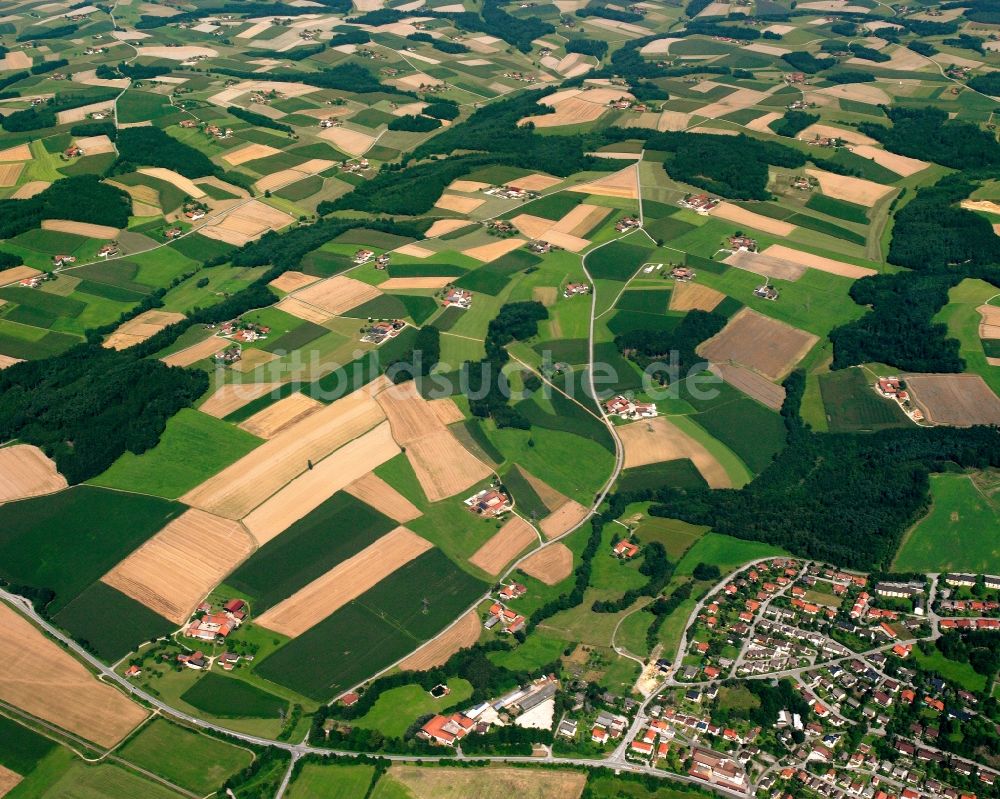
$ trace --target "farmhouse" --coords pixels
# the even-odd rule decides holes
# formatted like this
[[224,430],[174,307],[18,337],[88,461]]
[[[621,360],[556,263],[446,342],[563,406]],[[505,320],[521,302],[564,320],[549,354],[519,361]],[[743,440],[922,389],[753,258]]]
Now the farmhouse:
[[419,731],[418,736],[428,741],[438,744],[452,746],[466,736],[472,729],[475,722],[459,712],[448,716],[437,715],[431,718]]
[[779,292],[773,287],[766,283],[756,287],[753,291],[754,295],[762,299],[773,301],[779,298]]
[[577,283],[569,283],[565,288],[563,293],[566,298],[578,295],[583,295],[590,294],[591,290],[591,286],[589,284]]
[[756,240],[750,237],[742,235],[735,235],[729,238],[729,248],[734,251],[751,252],[757,252],[758,246]]
[[176,660],[189,668],[196,670],[202,670],[209,665],[209,661],[200,650],[189,654],[186,653],[178,654]]
[[605,409],[608,414],[613,416],[616,415],[623,419],[632,420],[655,417],[657,412],[655,403],[638,403],[621,395],[617,395],[605,403]]
[[125,678],[132,678],[140,676],[142,672],[140,668],[134,664],[129,666],[124,673]]
[[637,217],[627,216],[617,221],[615,227],[616,231],[622,233],[635,229],[640,226],[640,221]]
[[383,253],[376,258],[375,267],[378,270],[385,270],[390,263],[391,257],[389,253]]
[[511,509],[512,505],[510,497],[498,489],[491,488],[480,491],[464,500],[464,504],[474,513],[487,518],[497,516]]
[[519,598],[527,593],[527,588],[523,584],[517,583],[512,583],[502,587],[499,592],[500,599],[507,601]]
[[684,266],[674,266],[671,270],[671,275],[677,282],[688,282],[696,277],[696,273],[691,268]]
[[634,558],[640,552],[640,546],[625,540],[620,540],[613,548],[613,553],[618,557],[626,560]]
[[105,258],[119,255],[119,250],[117,241],[112,241],[101,246],[101,247],[97,252],[97,256]]
[[60,267],[66,264],[70,264],[75,262],[76,260],[75,256],[69,255],[56,255],[52,258],[54,267]]
[[374,257],[374,253],[372,250],[364,249],[360,249],[356,251],[353,260],[354,263],[360,265],[366,263]]
[[443,301],[444,307],[458,307],[464,309],[470,308],[472,303],[472,292],[463,289],[453,288],[446,292]]
[[907,399],[907,394],[905,390],[905,384],[897,377],[879,377],[875,386],[881,395],[890,398],[903,400]]
[[683,207],[703,215],[707,215],[712,210],[721,202],[720,198],[711,197],[705,193],[694,195],[687,195],[677,203]]
[[376,322],[368,327],[361,339],[362,342],[373,343],[377,345],[382,343],[389,338],[395,338],[406,325],[405,321],[397,319]]

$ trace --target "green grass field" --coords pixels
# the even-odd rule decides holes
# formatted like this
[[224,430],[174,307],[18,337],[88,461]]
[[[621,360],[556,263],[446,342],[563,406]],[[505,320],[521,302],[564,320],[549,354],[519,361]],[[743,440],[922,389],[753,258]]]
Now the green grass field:
[[192,409],[183,409],[169,420],[158,444],[140,456],[126,451],[107,471],[88,482],[94,485],[152,494],[172,499],[180,496],[250,452],[263,442],[256,437],[226,422]]
[[436,699],[419,685],[407,685],[392,689],[380,695],[369,712],[363,716],[351,722],[353,726],[377,730],[390,737],[402,738],[408,727],[420,716],[438,712],[456,703],[463,702],[472,696],[472,685],[468,681],[458,678],[451,678],[446,682],[451,691],[447,696]]
[[356,554],[396,526],[396,522],[347,493],[339,492],[259,549],[226,580],[240,594],[250,597],[253,612],[258,615],[322,575],[344,560]]
[[0,765],[18,773],[23,776],[30,772],[51,752],[58,747],[53,741],[0,714]]
[[121,493],[88,486],[78,486],[56,494],[0,506],[0,576],[12,582],[51,589],[57,594],[48,608],[50,613],[58,612],[129,553],[186,509],[178,503],[143,495]]
[[[709,528],[704,526],[690,524],[679,520],[646,515],[633,530],[635,535],[641,543],[658,542],[662,544],[671,560],[677,561],[708,532]],[[626,518],[630,515],[627,511]]]
[[[636,272],[649,258],[653,252],[653,248],[620,241],[616,241],[588,253],[586,260],[586,268],[595,279],[603,279],[623,282],[629,280]],[[637,238],[636,241],[646,240]]]
[[11,799],[106,799],[110,797],[142,797],[146,799],[179,799],[179,794],[160,783],[141,777],[121,766],[105,763],[90,765],[74,760],[68,768],[61,769],[62,773],[50,781],[40,781],[35,787],[24,783],[11,795]]
[[254,757],[252,752],[180,726],[161,718],[153,720],[119,750],[119,754],[128,761],[170,781],[179,786],[203,795],[217,790],[230,776],[250,765]]
[[912,424],[896,403],[878,396],[870,383],[875,380],[866,380],[866,372],[856,367],[848,369],[819,375],[819,388],[828,421],[830,432],[865,432],[894,427],[907,427]]
[[707,484],[690,459],[680,459],[631,468],[623,471],[618,483],[618,491],[634,491],[669,486],[687,489],[706,488]]
[[746,562],[765,557],[789,555],[787,551],[769,544],[739,539],[730,536],[709,532],[697,541],[687,552],[678,564],[675,572],[677,576],[690,576],[696,566],[700,563],[719,566],[723,574],[734,570]]
[[375,772],[374,766],[364,765],[349,765],[325,763],[306,763],[292,781],[286,794],[291,799],[354,799],[365,796]]
[[183,693],[181,698],[190,705],[218,717],[249,718],[275,718],[288,709],[288,703],[282,699],[242,680],[232,677],[225,677],[212,671],[205,674],[192,686]]
[[1000,512],[993,501],[980,492],[969,476],[954,474],[934,474],[930,476],[932,505],[929,513],[907,533],[893,563],[893,570],[912,571],[962,571],[996,573],[1000,566]]
[[971,692],[982,692],[986,686],[986,677],[974,671],[968,663],[962,663],[947,659],[939,650],[934,649],[930,655],[924,655],[919,647],[913,647],[911,654],[915,661],[924,669],[939,673],[941,677],[962,687]]

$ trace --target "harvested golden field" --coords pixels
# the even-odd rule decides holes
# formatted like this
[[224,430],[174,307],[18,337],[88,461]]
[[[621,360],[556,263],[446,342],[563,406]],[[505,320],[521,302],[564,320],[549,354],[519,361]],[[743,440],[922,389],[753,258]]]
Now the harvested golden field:
[[552,228],[554,223],[549,219],[528,214],[519,214],[511,218],[510,222],[517,228],[519,232],[530,239],[537,239],[542,237]]
[[730,364],[711,364],[710,371],[722,378],[726,382],[753,398],[776,411],[780,410],[785,398],[785,391],[783,387],[771,382],[757,373],[743,367]]
[[9,793],[22,781],[23,777],[12,770],[0,765],[0,799]]
[[740,109],[749,108],[757,105],[768,96],[769,92],[764,92],[743,88],[734,91],[717,101],[708,104],[694,111],[694,115],[713,119]]
[[102,225],[58,219],[46,219],[41,222],[41,229],[68,233],[91,238],[102,239],[113,239],[120,233],[118,228]]
[[679,282],[674,285],[669,302],[669,310],[677,310],[684,311],[696,309],[706,311],[711,311],[725,298],[724,294],[706,285],[689,282]]
[[430,239],[442,236],[462,228],[469,224],[468,220],[454,219],[439,219],[434,222],[426,232],[425,237]]
[[161,46],[150,45],[137,47],[138,55],[179,61],[185,61],[197,57],[214,57],[218,55],[218,50],[208,47],[188,45],[180,46]]
[[547,539],[553,539],[569,531],[577,526],[588,517],[590,510],[576,501],[568,500],[558,507],[548,516],[541,520],[539,527]]
[[540,580],[548,585],[554,585],[569,577],[573,569],[573,554],[563,543],[554,543],[532,554],[521,563],[518,568],[530,576]]
[[1000,400],[979,374],[966,373],[962,374],[902,374],[913,402],[923,411],[926,421],[936,424],[964,427],[975,425],[1000,425]]
[[458,179],[454,181],[446,187],[446,190],[455,192],[474,193],[490,187],[490,184],[478,181]]
[[865,179],[831,173],[819,169],[807,168],[803,170],[809,175],[817,179],[824,194],[834,198],[866,206],[871,206],[883,197],[897,190],[895,187],[882,185]]
[[665,110],[661,112],[656,124],[657,131],[681,131],[687,128],[690,123],[691,114],[685,112]]
[[258,238],[268,231],[279,230],[295,221],[292,216],[257,200],[251,200],[225,214],[221,221],[214,221],[199,230],[200,234],[237,246],[241,246]]
[[726,488],[732,485],[724,469],[702,444],[678,428],[665,417],[661,416],[635,422],[616,428],[625,452],[625,468],[632,468],[649,464],[686,458],[691,460],[710,486],[714,488]]
[[569,498],[559,492],[543,481],[520,466],[515,466],[520,475],[528,482],[546,508],[558,508],[570,501]]
[[553,227],[554,231],[574,236],[581,237],[593,229],[611,213],[612,209],[585,203],[581,203],[562,217]]
[[252,401],[264,396],[282,384],[276,382],[246,383],[224,383],[200,406],[199,410],[214,417],[221,419]]
[[43,191],[52,184],[48,181],[30,181],[20,186],[11,196],[11,199],[30,199]]
[[17,162],[13,163],[6,163],[0,164],[0,187],[9,187],[15,185],[24,167],[24,162]]
[[541,303],[547,307],[551,307],[555,305],[558,299],[558,288],[553,286],[537,286],[532,288],[532,299]]
[[24,143],[0,150],[0,162],[25,161],[32,160],[33,156],[31,152],[29,144]]
[[508,799],[579,799],[586,781],[586,775],[581,772],[513,768],[509,767],[472,769],[458,768],[427,768],[393,765],[386,777],[403,785],[414,799]]
[[294,296],[295,300],[313,306],[330,315],[337,315],[378,297],[382,294],[380,290],[366,283],[345,276],[338,275],[323,280],[297,292]]
[[86,120],[89,114],[96,112],[110,113],[112,105],[110,101],[104,101],[56,112],[56,116],[57,124],[62,125],[74,122],[80,122]]
[[[382,423],[337,449],[331,454],[299,475],[244,518],[244,523],[260,544],[265,543],[281,533],[320,505],[335,493],[397,455],[401,451],[393,440],[387,423]],[[308,423],[308,418],[293,427],[292,431]]]
[[239,427],[261,438],[268,439],[273,438],[282,431],[324,407],[323,403],[299,392],[295,392],[289,396],[281,399],[242,422]]
[[297,271],[288,271],[271,281],[268,285],[275,289],[286,293],[290,293],[316,282],[320,278]]
[[559,232],[554,228],[544,235],[543,240],[550,244],[572,252],[577,253],[589,246],[591,242],[587,239]]
[[252,372],[258,368],[274,360],[278,360],[278,355],[261,349],[244,347],[242,350],[241,359],[229,365],[230,369],[244,374]]
[[418,556],[434,547],[431,543],[401,525],[355,555],[342,562],[257,618],[257,623],[261,626],[292,638],[297,637],[357,597]]
[[58,472],[55,463],[36,446],[24,444],[17,444],[0,449],[0,503],[13,501],[51,493],[64,489],[68,486],[66,479]]
[[816,336],[761,314],[748,308],[744,308],[734,316],[720,333],[699,345],[696,352],[713,362],[741,365],[756,371],[772,381],[780,381],[805,356],[818,340]]
[[981,320],[979,328],[979,335],[981,339],[991,340],[1000,339],[1000,307],[985,304],[978,307],[977,310],[981,316]]
[[318,324],[322,324],[330,320],[334,315],[314,306],[299,300],[292,296],[287,296],[277,303],[275,307],[298,318]]
[[461,252],[463,254],[485,263],[495,260],[519,248],[527,242],[523,239],[515,237],[513,238],[503,239],[490,243],[466,249]]
[[216,516],[197,509],[191,509],[170,523],[101,578],[104,583],[117,589],[175,624],[183,624],[202,600],[241,562],[255,550],[255,543],[240,523]]
[[116,745],[147,717],[147,712],[114,688],[97,680],[80,662],[5,604],[0,603],[0,700],[105,748]]
[[508,181],[505,185],[518,187],[528,191],[540,192],[552,187],[562,182],[562,179],[555,177],[539,173],[535,173]]
[[331,127],[323,130],[318,134],[320,138],[326,139],[336,148],[349,155],[357,157],[363,155],[375,144],[375,137],[365,133],[344,127]]
[[859,145],[854,147],[853,152],[878,164],[904,177],[908,177],[930,166],[928,162],[897,154],[869,145]]
[[103,343],[104,348],[123,350],[147,340],[171,324],[185,319],[184,314],[153,309],[144,312],[123,324],[108,336]]
[[428,401],[428,402],[440,422],[447,426],[464,420],[465,416],[462,411],[451,397],[446,397]]
[[395,441],[406,449],[407,456],[428,499],[436,501],[452,496],[490,475],[492,471],[465,449],[441,421],[429,402],[421,397],[412,383],[404,383],[383,391],[376,397],[390,423]]
[[199,361],[209,358],[229,345],[229,340],[218,337],[211,336],[206,339],[182,350],[162,358],[161,361],[170,366],[189,366]]
[[392,486],[372,471],[343,488],[346,492],[369,505],[385,515],[402,524],[422,515],[421,511],[411,502]]
[[391,278],[383,283],[379,284],[379,289],[384,291],[393,290],[430,289],[438,289],[448,285],[454,281],[455,277],[412,277],[408,278]]
[[13,357],[1,354],[0,355],[0,370],[7,368],[14,365],[14,364],[22,362],[22,359],[13,358]]
[[481,198],[466,197],[458,194],[450,194],[444,193],[434,204],[433,206],[463,214],[467,214],[475,210],[485,202],[485,199]]
[[[435,254],[434,250],[432,250],[414,243],[408,243],[397,248],[392,252],[423,259]],[[454,222],[461,222],[460,227],[464,227],[469,223],[464,220],[444,220]],[[430,230],[428,230],[427,237],[430,238]]]
[[736,251],[723,259],[723,263],[763,276],[793,282],[801,278],[806,271],[806,267],[802,264],[792,260],[778,257],[774,254],[762,252],[756,252]]
[[[533,123],[536,128],[545,128],[586,123],[595,121],[609,109],[605,106],[575,97],[568,97],[552,105],[556,112],[550,114],[534,115],[522,119],[519,124]],[[548,98],[543,98],[542,103]]]
[[204,190],[198,185],[188,178],[172,170],[160,167],[143,167],[138,170],[139,172],[169,183],[184,192],[191,197],[198,199],[205,196]]
[[285,430],[230,466],[187,493],[181,500],[185,503],[231,519],[240,519],[308,469],[309,463],[317,463],[338,448],[381,422],[385,416],[365,387],[325,407]]
[[634,199],[638,197],[639,190],[637,166],[631,165],[620,171],[597,179],[593,181],[567,188],[571,191],[599,196]]
[[96,136],[80,137],[76,139],[76,145],[83,149],[84,153],[89,156],[91,155],[111,153],[115,152],[115,145],[106,134]]
[[710,212],[712,216],[736,223],[737,225],[749,227],[766,233],[770,233],[779,236],[787,236],[795,230],[796,226],[783,221],[770,218],[745,209],[734,204],[723,201]]
[[537,534],[530,524],[522,518],[514,515],[478,549],[469,559],[470,563],[493,576],[498,575],[508,563],[526,548],[539,540]]
[[473,646],[478,641],[482,628],[481,622],[476,611],[470,611],[444,632],[423,645],[399,664],[399,668],[404,671],[423,671],[443,665],[451,656],[462,649]]
[[5,286],[43,274],[42,271],[28,266],[21,265],[0,271],[0,286]]
[[769,247],[763,251],[763,255],[784,259],[804,266],[844,277],[855,279],[876,274],[876,270],[824,257],[776,244]]
[[282,151],[268,145],[253,143],[237,149],[229,151],[222,155],[223,160],[232,166],[238,166],[247,162],[272,156]]
[[815,90],[817,93],[836,98],[876,105],[890,105],[893,99],[885,90],[868,83],[850,83],[832,86]]

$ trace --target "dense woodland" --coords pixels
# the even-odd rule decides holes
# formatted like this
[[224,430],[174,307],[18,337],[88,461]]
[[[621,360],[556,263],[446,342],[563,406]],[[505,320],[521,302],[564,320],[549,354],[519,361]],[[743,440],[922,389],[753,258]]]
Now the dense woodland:
[[677,378],[683,380],[691,370],[699,371],[707,366],[703,358],[696,354],[695,347],[721,331],[728,321],[723,314],[698,310],[692,310],[686,314],[677,326],[670,331],[638,329],[621,334],[615,338],[615,343],[621,353],[636,363],[644,370],[655,364],[664,363],[651,372],[652,378],[666,384],[671,376],[669,368],[672,364],[666,362],[672,354],[677,356]]
[[194,178],[210,176],[218,170],[208,157],[199,151],[179,141],[157,127],[132,127],[120,130],[117,141],[119,157],[115,170],[121,173],[134,171],[138,166],[153,166],[171,169],[188,178]]
[[31,229],[37,228],[44,219],[63,219],[107,225],[118,228],[126,228],[131,210],[131,198],[126,192],[102,182],[96,176],[82,175],[64,178],[53,183],[40,193],[29,199],[0,199],[0,238],[11,238]]

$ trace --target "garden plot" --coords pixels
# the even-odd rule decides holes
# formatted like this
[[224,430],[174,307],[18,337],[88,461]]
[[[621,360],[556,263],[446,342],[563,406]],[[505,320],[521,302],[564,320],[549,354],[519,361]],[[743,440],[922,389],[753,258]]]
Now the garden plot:
[[772,381],[780,381],[805,356],[818,340],[816,336],[761,314],[745,307],[733,317],[721,332],[701,344],[697,349],[698,354],[713,362],[741,365],[756,371]]
[[318,277],[310,275],[297,271],[288,271],[271,281],[268,285],[280,291],[287,293],[291,293],[319,281]]
[[246,383],[226,383],[217,389],[198,409],[202,412],[217,418],[223,418],[247,404],[267,394],[280,386],[278,382]]
[[384,419],[383,411],[371,397],[369,387],[364,387],[316,412],[267,441],[251,453],[187,493],[182,500],[187,504],[232,519],[240,519],[308,469],[310,461],[315,464],[346,443],[372,428]]
[[816,178],[823,193],[831,197],[867,207],[874,205],[877,201],[896,190],[893,186],[887,186],[865,179],[844,175],[840,175],[813,168],[806,168],[805,172],[812,177]]
[[184,320],[186,318],[182,313],[154,310],[146,311],[121,325],[103,342],[103,346],[110,349],[123,350],[147,340],[171,324]]
[[331,316],[337,315],[383,295],[379,289],[361,281],[339,275],[323,280],[297,292],[292,296],[295,300],[313,307]]
[[113,239],[119,234],[119,229],[110,226],[60,219],[46,219],[41,221],[41,229],[73,234],[90,238],[101,239]]
[[593,181],[570,187],[566,190],[600,196],[629,199],[637,199],[639,195],[638,170],[636,165],[631,165],[624,169]]
[[206,339],[182,350],[162,358],[161,361],[170,366],[189,366],[200,361],[211,357],[216,353],[226,348],[230,343],[227,339],[211,336]]
[[778,244],[769,246],[762,254],[766,257],[772,257],[795,263],[802,266],[844,277],[855,279],[876,274],[876,270],[797,250]]
[[0,603],[0,699],[32,715],[104,747],[114,747],[147,717],[147,712],[116,689],[99,681],[76,659],[5,604]]
[[784,237],[789,235],[796,230],[796,226],[786,222],[768,217],[745,209],[737,205],[724,201],[721,202],[710,212],[712,216],[727,220],[741,226],[749,227],[767,233]]
[[688,282],[679,282],[674,285],[669,302],[669,310],[683,311],[694,310],[712,311],[725,298],[724,294],[706,285]]
[[1000,401],[979,374],[910,374],[902,375],[913,401],[923,413],[928,423],[964,427],[975,425],[1000,425]]
[[525,573],[539,580],[548,585],[555,585],[570,576],[573,566],[573,554],[563,543],[554,543],[532,554],[521,563],[518,568]]
[[431,543],[401,525],[380,538],[357,554],[342,562],[291,596],[269,609],[257,619],[258,625],[292,638],[297,637],[380,582],[398,569],[434,547]]
[[883,167],[904,177],[908,177],[930,166],[928,162],[894,153],[869,145],[864,144],[853,147],[854,153],[870,160]]
[[726,382],[756,400],[776,411],[780,410],[785,398],[785,388],[769,381],[764,377],[746,368],[730,364],[712,364],[709,370]]
[[228,520],[197,509],[190,509],[165,527],[101,578],[104,583],[117,589],[175,624],[183,624],[207,594],[255,549],[255,543],[239,522]]
[[493,471],[469,453],[440,420],[428,402],[421,397],[412,383],[404,383],[382,392],[376,397],[391,425],[393,436],[398,444],[406,449],[406,454],[426,495],[431,502],[446,499],[488,477]]
[[324,407],[323,403],[299,392],[295,392],[253,415],[239,425],[243,429],[261,438],[270,439],[274,437],[284,430]]
[[294,219],[291,215],[256,200],[252,200],[225,214],[221,221],[217,221],[199,230],[202,235],[237,246],[241,246],[258,238],[268,231],[276,231],[292,223]]
[[495,577],[511,561],[524,549],[538,541],[537,534],[530,524],[520,517],[515,515],[509,520],[480,547],[469,559],[470,563]]
[[444,632],[418,649],[399,664],[399,668],[404,671],[423,671],[443,665],[453,655],[462,649],[470,647],[477,643],[482,630],[481,622],[476,611],[469,611]]
[[51,493],[67,488],[67,481],[57,470],[55,463],[38,448],[31,445],[18,444],[0,449],[0,503],[13,501]]
[[687,458],[691,460],[711,488],[732,488],[731,480],[722,465],[702,444],[682,431],[665,417],[660,416],[650,420],[643,420],[618,427],[617,431],[624,447],[625,457],[624,468],[633,468],[650,464]]
[[370,472],[346,486],[344,491],[372,507],[401,524],[408,522],[422,515],[421,511],[392,486],[373,472]]
[[553,539],[575,528],[590,514],[590,509],[572,500],[568,500],[558,507],[548,516],[541,520],[539,527],[547,539]]
[[[394,441],[388,423],[383,423],[340,447],[317,464],[310,466],[303,472],[243,519],[244,523],[261,545],[270,540],[315,509],[335,493],[397,455],[401,450]],[[308,418],[289,429],[291,433],[309,422]]]
[[172,170],[159,167],[143,167],[137,170],[140,173],[164,181],[173,185],[187,195],[195,199],[199,199],[205,196],[204,190],[188,178]]

